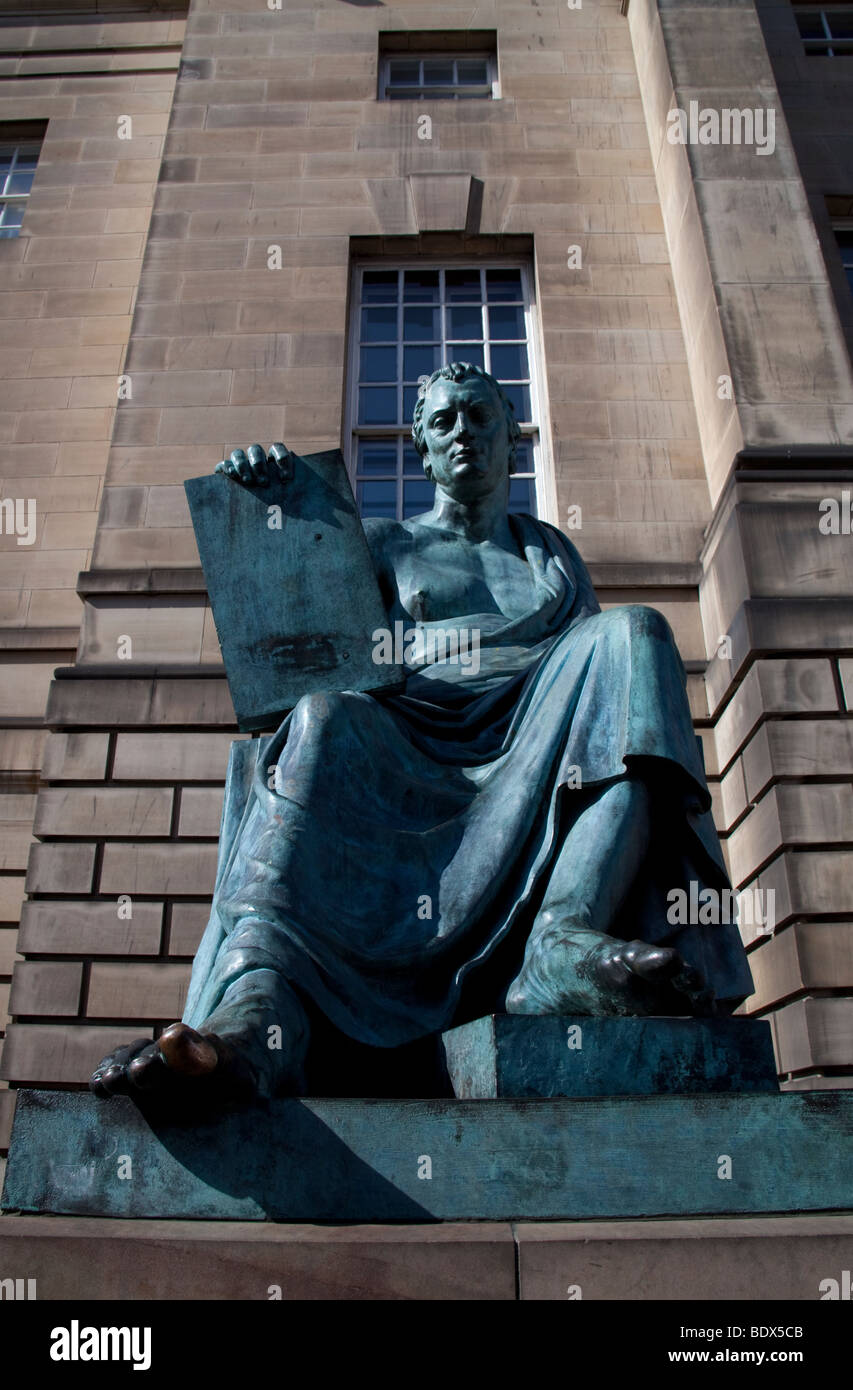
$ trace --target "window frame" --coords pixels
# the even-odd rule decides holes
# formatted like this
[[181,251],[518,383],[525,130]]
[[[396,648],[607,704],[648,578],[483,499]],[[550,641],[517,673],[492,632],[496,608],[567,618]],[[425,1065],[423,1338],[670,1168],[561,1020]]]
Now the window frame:
[[[377,99],[381,101],[410,100],[414,101],[455,100],[495,100],[500,98],[497,57],[496,51],[488,49],[467,50],[462,48],[445,50],[435,49],[423,49],[380,52],[379,59]],[[389,95],[389,69],[392,61],[422,62],[433,59],[446,62],[483,61],[487,62],[488,86],[490,90],[473,96],[470,92],[466,93],[464,85],[455,84],[452,89],[437,87],[432,89],[421,84],[410,88],[411,95],[406,97]],[[423,66],[419,71],[423,77]]]
[[[827,17],[833,14],[843,13],[853,17],[853,4],[800,5],[792,4],[795,20],[798,24],[798,31],[806,56],[853,57],[853,37],[841,38],[833,35]],[[799,28],[799,17],[801,16],[818,16],[823,28],[823,35],[819,37],[803,35]],[[833,51],[840,46],[840,52]]]
[[[38,138],[18,138],[2,139],[2,133],[0,129],[0,157],[11,155],[11,164],[3,186],[14,176],[18,158],[23,155],[28,157],[34,155],[36,166],[32,172],[34,181],[44,141]],[[0,191],[0,220],[9,206],[18,206],[22,207],[22,224],[16,227],[6,226],[0,221],[0,242],[7,240],[14,240],[21,235],[23,221],[32,191],[32,182],[26,193],[7,193]]]
[[[504,256],[417,256],[394,258],[361,256],[354,259],[351,266],[345,397],[345,426],[343,451],[354,496],[358,497],[358,439],[409,439],[411,424],[363,425],[358,424],[359,361],[362,275],[365,270],[464,270],[517,269],[521,272],[524,318],[529,374],[532,424],[520,424],[522,437],[531,440],[533,461],[531,476],[538,519],[554,522],[556,515],[556,490],[550,443],[549,415],[540,320],[537,309],[535,267],[531,259],[512,254]],[[398,459],[397,476],[397,520],[402,519],[404,473]],[[447,340],[442,323],[442,347]]]

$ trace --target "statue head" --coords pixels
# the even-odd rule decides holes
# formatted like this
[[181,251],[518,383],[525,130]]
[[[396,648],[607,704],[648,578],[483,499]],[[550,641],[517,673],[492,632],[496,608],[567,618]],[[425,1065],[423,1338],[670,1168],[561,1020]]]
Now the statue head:
[[[514,471],[517,443],[521,433],[512,404],[497,380],[478,366],[467,363],[450,363],[432,373],[419,394],[413,414],[412,438],[422,458],[426,478],[446,486],[458,481],[466,490],[459,475],[469,472],[474,485],[482,478],[481,488],[487,484],[490,474],[499,473],[499,479],[492,478],[492,487]],[[467,468],[465,458],[469,450]]]

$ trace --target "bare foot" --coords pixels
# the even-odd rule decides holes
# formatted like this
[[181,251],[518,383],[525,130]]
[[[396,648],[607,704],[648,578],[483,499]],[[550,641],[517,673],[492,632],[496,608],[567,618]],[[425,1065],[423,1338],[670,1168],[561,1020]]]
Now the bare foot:
[[582,1013],[593,1016],[706,1015],[714,1014],[713,992],[707,989],[701,976],[674,948],[652,945],[639,940],[627,942],[593,931],[580,923],[545,921],[540,930],[530,937],[521,971],[507,991],[506,1012],[532,1015]]
[[259,1093],[258,1077],[244,1054],[214,1034],[202,1034],[178,1021],[167,1028],[156,1042],[142,1038],[129,1045],[118,1048],[102,1060],[90,1078],[89,1089],[101,1098],[118,1094],[145,1094],[174,1098],[192,1096],[218,1104],[238,1103],[254,1099]]

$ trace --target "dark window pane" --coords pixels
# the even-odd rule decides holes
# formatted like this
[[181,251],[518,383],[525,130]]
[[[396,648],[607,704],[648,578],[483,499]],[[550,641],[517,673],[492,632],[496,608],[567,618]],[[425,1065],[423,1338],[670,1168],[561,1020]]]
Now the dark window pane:
[[520,422],[531,422],[531,413],[530,392],[527,386],[502,385],[504,392],[515,408],[516,419]]
[[529,376],[527,350],[525,344],[494,344],[491,349],[491,373],[500,380],[526,380]]
[[408,342],[422,340],[428,341],[434,340],[440,336],[439,323],[439,314],[437,309],[428,307],[406,307],[404,311],[404,322],[403,337]]
[[397,100],[404,100],[421,101],[424,99],[423,94],[423,89],[415,87],[409,88],[400,87],[396,88],[390,87],[386,89],[386,95],[390,98]]
[[364,517],[387,517],[392,519],[396,517],[396,481],[370,481],[357,483],[357,501],[360,514]]
[[484,348],[482,344],[468,343],[448,343],[448,360],[454,362],[468,363],[484,368],[485,364]]
[[523,306],[493,305],[489,308],[490,339],[509,339],[518,338],[522,339],[526,338]]
[[447,85],[452,85],[454,81],[453,64],[452,60],[424,60],[424,86]]
[[534,473],[534,457],[532,441],[528,438],[522,438],[517,442],[516,455],[516,473]]
[[488,66],[486,60],[459,60],[457,64],[458,81],[462,83],[475,84],[486,84],[488,80]]
[[357,464],[357,473],[392,475],[396,475],[397,463],[397,446],[395,440],[379,441],[375,440],[359,441]]
[[450,307],[447,312],[448,324],[448,338],[458,339],[463,338],[483,340],[483,319],[482,310],[476,305],[466,307]]
[[536,515],[535,496],[535,491],[533,479],[510,477],[508,511],[513,514],[524,513]]
[[838,13],[829,13],[827,17],[831,32],[835,38],[853,38],[853,11],[843,11]]
[[396,302],[398,293],[398,275],[396,271],[365,271],[363,275],[362,288],[362,303],[367,304],[392,303]]
[[404,347],[404,362],[403,379],[408,382],[417,381],[422,376],[428,376],[441,365],[440,356],[440,348],[438,344],[431,345],[409,346]]
[[397,378],[397,349],[393,347],[362,347],[360,353],[360,380],[367,382],[394,382]]
[[470,301],[480,302],[482,297],[481,286],[481,279],[479,271],[474,269],[455,269],[446,271],[445,280],[445,293],[447,302],[451,304]]
[[358,424],[397,424],[397,392],[395,387],[367,387],[359,389],[359,405]]
[[849,287],[853,293],[853,265],[846,265],[846,274]]
[[413,474],[422,476],[423,472],[422,458],[412,443],[404,444],[403,453],[403,471],[405,475]]
[[412,422],[415,405],[417,401],[420,387],[414,386],[410,387],[408,386],[403,389],[403,419],[408,423]]
[[364,308],[362,312],[362,340],[368,342],[395,342],[397,337],[397,308]]
[[418,60],[402,59],[392,59],[389,63],[389,83],[393,85],[402,84],[418,84],[420,80],[420,65]]
[[824,33],[823,25],[819,12],[811,14],[797,13],[796,20],[801,36],[806,37],[822,37]]
[[486,292],[487,298],[490,303],[522,300],[521,270],[486,270]]
[[425,479],[404,482],[404,517],[409,517],[430,510],[434,501],[434,486]]
[[404,275],[404,300],[408,303],[437,303],[439,299],[439,274],[437,270],[407,270]]

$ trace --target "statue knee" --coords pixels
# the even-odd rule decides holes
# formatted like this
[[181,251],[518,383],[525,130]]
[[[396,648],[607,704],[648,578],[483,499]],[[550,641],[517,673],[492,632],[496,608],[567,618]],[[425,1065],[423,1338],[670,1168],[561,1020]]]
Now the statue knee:
[[603,616],[608,620],[608,626],[623,633],[632,641],[637,640],[652,639],[675,645],[674,637],[670,625],[664,615],[655,609],[646,605],[632,604],[609,609]]

